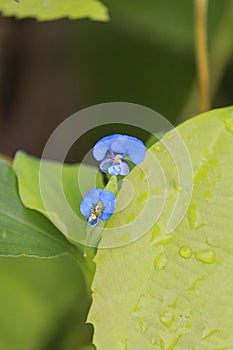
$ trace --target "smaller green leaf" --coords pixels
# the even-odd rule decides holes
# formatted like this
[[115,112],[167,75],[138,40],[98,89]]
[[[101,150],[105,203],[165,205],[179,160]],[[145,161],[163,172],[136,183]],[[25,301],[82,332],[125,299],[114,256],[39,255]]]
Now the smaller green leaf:
[[60,18],[67,17],[71,19],[84,18],[89,18],[94,20],[103,21],[108,21],[108,13],[107,9],[100,1],[96,0],[71,0],[67,1],[61,0],[21,0],[17,3],[16,1],[12,0],[0,0],[0,10],[4,16],[16,16],[17,18],[34,17],[41,21],[54,20]]
[[49,220],[39,213],[24,207],[19,198],[18,194],[16,177],[11,167],[4,161],[0,161],[0,255],[5,256],[18,256],[22,255],[42,257],[51,257],[67,253],[76,254],[76,250],[49,221]]
[[80,212],[79,207],[81,199],[85,193],[95,187],[103,188],[102,174],[94,167],[82,164],[76,165],[64,164],[52,161],[42,160],[29,156],[22,152],[18,152],[14,160],[13,165],[18,177],[19,185],[19,193],[22,201],[25,206],[39,211],[48,217],[63,234],[70,240],[77,243],[86,244],[87,236],[87,229],[86,220]]

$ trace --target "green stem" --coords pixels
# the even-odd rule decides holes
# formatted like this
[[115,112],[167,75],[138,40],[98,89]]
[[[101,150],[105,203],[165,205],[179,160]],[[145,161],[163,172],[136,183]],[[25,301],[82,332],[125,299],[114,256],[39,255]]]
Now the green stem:
[[197,72],[199,84],[200,96],[200,111],[203,112],[210,109],[209,76],[209,65],[208,54],[206,26],[207,19],[208,5],[208,0],[195,0],[195,36],[196,56]]

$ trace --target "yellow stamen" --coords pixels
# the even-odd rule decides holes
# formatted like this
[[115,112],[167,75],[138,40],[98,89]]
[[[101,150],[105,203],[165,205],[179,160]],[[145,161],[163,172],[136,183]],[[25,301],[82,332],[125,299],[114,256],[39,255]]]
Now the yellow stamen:
[[115,157],[114,159],[114,163],[121,163],[121,159],[119,157]]

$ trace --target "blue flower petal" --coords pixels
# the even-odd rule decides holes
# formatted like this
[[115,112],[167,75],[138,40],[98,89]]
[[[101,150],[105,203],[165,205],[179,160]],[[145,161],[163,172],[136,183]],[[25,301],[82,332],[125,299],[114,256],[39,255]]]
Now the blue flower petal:
[[112,213],[107,213],[103,212],[100,218],[102,221],[105,221],[109,219],[112,215]]
[[144,160],[146,152],[146,148],[143,143],[143,142],[139,140],[132,137],[130,137],[127,147],[127,151],[129,156],[131,160],[134,164],[140,164]]
[[118,164],[114,164],[108,168],[108,173],[112,176],[116,176],[120,174],[121,172],[121,163],[116,163]]
[[114,211],[116,207],[116,198],[113,192],[107,191],[102,191],[100,194],[100,199],[103,204],[103,212],[100,218],[102,220],[107,220],[111,216]]
[[89,218],[91,213],[91,209],[98,203],[100,199],[99,194],[102,190],[97,188],[95,189],[93,189],[86,193],[82,200],[80,204],[80,210],[83,215],[87,218]]
[[112,143],[111,148],[111,150],[115,153],[121,153],[119,154],[129,155],[129,156],[131,160],[134,164],[138,164],[142,162],[144,160],[146,149],[142,141],[134,137],[125,135],[121,135]]
[[[93,149],[93,154],[94,158],[98,161],[103,161],[107,153],[107,152],[125,155],[123,156],[129,155],[129,156],[134,164],[139,164],[144,160],[146,149],[142,141],[134,137],[126,135],[114,134],[105,137],[100,140],[96,144]],[[102,170],[105,171],[107,170]]]
[[83,198],[80,204],[80,211],[82,214],[83,215],[84,215],[88,220],[91,214],[91,206],[90,208],[89,204],[86,203],[84,199]]
[[120,175],[125,176],[129,173],[130,169],[128,163],[124,161],[122,161],[121,166],[121,168]]
[[114,193],[110,191],[102,190],[99,193],[99,197],[103,204],[105,206],[107,202],[110,202],[114,203],[116,201],[116,197]]
[[117,134],[112,134],[114,135],[110,135],[103,138],[96,143],[93,149],[93,154],[94,158],[98,161],[102,161],[105,157],[107,153],[110,149],[111,148],[111,144],[121,135]]
[[114,153],[119,154],[127,154],[127,149],[128,137],[125,135],[119,135],[119,137],[115,140],[113,141],[111,145],[111,149]]
[[113,163],[113,160],[109,158],[107,158],[103,160],[100,164],[100,170],[103,172],[107,173],[110,166],[111,167]]

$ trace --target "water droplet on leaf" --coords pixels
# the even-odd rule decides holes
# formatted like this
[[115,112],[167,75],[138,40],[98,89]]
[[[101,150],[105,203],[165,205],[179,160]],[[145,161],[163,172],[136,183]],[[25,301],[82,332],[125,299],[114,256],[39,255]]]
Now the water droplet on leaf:
[[151,343],[152,345],[156,345],[157,343],[157,339],[156,338],[152,338]]
[[176,298],[173,303],[168,305],[170,307],[174,309],[176,309],[178,300],[178,298]]
[[156,240],[155,239],[153,243],[153,247],[156,247],[160,245],[167,245],[173,241],[173,237],[169,237],[164,236],[160,237]]
[[162,312],[164,313],[160,314],[160,322],[164,325],[168,327],[172,326],[173,322],[174,322],[175,318],[174,314],[170,312]]
[[207,264],[211,264],[215,262],[216,258],[216,255],[214,251],[212,250],[201,250],[203,251],[199,251],[195,253],[195,257],[197,260]]
[[139,322],[139,326],[142,331],[145,332],[147,328],[147,327],[143,321],[141,319]]
[[204,223],[199,210],[197,206],[193,204],[189,207],[188,211],[188,215],[190,227],[193,229],[197,229],[203,226],[204,224]]
[[155,224],[153,227],[152,231],[151,238],[150,242],[152,242],[159,236],[161,232],[160,228],[158,224]]
[[207,332],[206,333],[206,329],[203,335],[202,340],[204,340],[212,336],[217,333],[220,333],[220,330],[216,329],[212,329],[211,331]]
[[191,257],[192,255],[192,251],[190,247],[186,246],[182,246],[179,251],[179,255],[183,258],[187,259]]
[[164,340],[161,336],[160,339],[160,349],[162,350],[166,350],[166,345]]
[[205,282],[205,277],[203,276],[199,278],[197,278],[195,279],[192,284],[188,289],[189,290],[194,292],[197,288],[198,286],[199,288],[201,284],[204,280]]
[[166,262],[167,260],[163,253],[159,254],[155,257],[154,263],[154,266],[155,270],[163,270],[166,266]]
[[154,148],[155,151],[160,152],[162,151],[162,149],[160,145],[155,145]]

